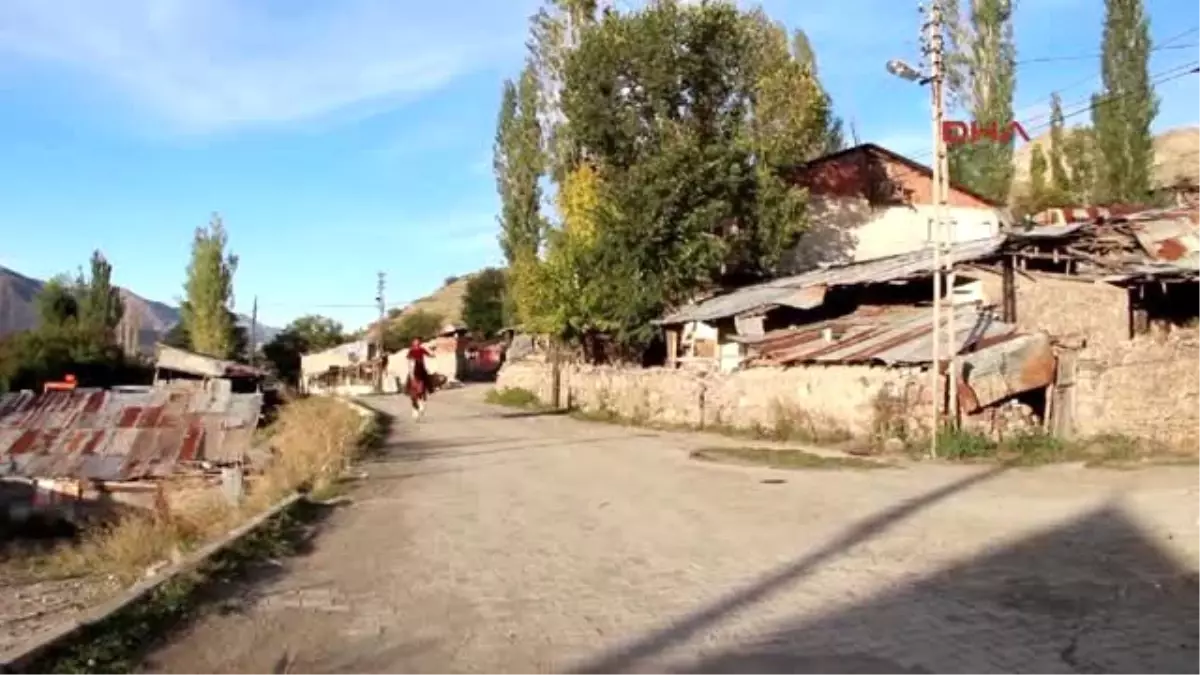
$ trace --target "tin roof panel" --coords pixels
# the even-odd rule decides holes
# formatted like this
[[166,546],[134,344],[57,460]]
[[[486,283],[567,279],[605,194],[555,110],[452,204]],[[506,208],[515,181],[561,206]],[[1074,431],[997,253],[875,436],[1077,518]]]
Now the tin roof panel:
[[25,392],[0,395],[0,475],[48,478],[68,477],[101,480],[129,480],[170,475],[183,465],[204,462],[219,464],[240,461],[250,446],[262,403],[261,394],[234,394],[193,389],[160,389],[134,392],[84,389],[69,391],[53,391],[38,395]]

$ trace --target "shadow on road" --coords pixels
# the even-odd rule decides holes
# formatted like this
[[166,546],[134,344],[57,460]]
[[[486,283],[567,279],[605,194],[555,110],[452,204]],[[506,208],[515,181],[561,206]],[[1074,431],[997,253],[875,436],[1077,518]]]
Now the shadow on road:
[[[849,607],[818,616],[801,616],[777,626],[765,639],[654,667],[657,672],[739,673],[1007,672],[1197,672],[1197,584],[1195,574],[1176,563],[1117,507],[1107,506],[1051,531],[1024,540]],[[577,668],[576,673],[630,672],[645,668],[643,663],[706,633],[722,621],[815,572],[818,567],[915,513],[1004,471],[1001,467],[969,477],[860,522],[838,540],[710,606],[705,607],[627,645],[602,654]]]

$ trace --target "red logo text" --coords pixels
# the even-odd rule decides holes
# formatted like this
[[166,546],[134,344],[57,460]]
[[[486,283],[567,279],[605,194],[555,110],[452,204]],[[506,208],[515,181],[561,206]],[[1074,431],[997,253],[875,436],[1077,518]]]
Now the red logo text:
[[983,124],[973,121],[969,123],[960,121],[943,121],[942,126],[942,138],[947,145],[972,144],[987,141],[1007,144],[1012,142],[1015,136],[1026,142],[1031,140],[1021,124],[1015,121],[1004,124],[993,122]]

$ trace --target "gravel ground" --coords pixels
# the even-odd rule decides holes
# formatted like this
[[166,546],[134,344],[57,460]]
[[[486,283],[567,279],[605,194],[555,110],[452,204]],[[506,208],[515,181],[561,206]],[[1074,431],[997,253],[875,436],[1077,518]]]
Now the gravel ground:
[[[286,561],[280,573],[240,589],[236,601],[215,606],[148,658],[143,667],[151,672],[1197,672],[1197,469],[1189,466],[1116,471],[1064,466],[1019,470],[925,464],[896,469],[789,471],[719,465],[687,459],[687,451],[715,442],[698,434],[661,433],[500,409],[482,404],[482,386],[438,393],[424,422],[398,418],[386,456],[366,466],[369,476],[324,523],[311,553]],[[407,402],[385,397],[376,404],[405,415]]]

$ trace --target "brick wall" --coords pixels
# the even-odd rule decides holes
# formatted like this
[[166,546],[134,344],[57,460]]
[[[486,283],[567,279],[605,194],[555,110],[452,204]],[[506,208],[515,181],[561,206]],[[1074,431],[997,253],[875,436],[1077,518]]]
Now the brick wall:
[[[833,197],[843,197],[880,196],[879,183],[892,182],[898,193],[893,195],[895,203],[918,204],[932,204],[932,178],[927,166],[921,170],[880,153],[865,149],[847,153],[833,159],[813,163],[793,176],[793,183],[808,188],[811,194]],[[949,205],[961,207],[994,208],[992,204],[961,190],[952,187],[948,199]]]

